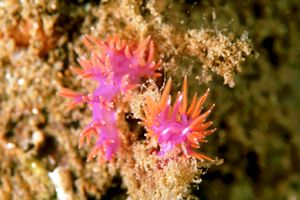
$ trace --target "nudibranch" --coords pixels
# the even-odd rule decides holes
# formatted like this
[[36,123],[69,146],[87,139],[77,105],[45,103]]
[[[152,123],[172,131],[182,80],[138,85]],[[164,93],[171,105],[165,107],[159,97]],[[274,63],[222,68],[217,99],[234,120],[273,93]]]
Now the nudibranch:
[[88,160],[94,158],[97,154],[101,154],[106,160],[110,160],[119,148],[120,144],[119,130],[117,125],[118,121],[117,107],[116,102],[123,102],[127,100],[132,90],[141,85],[143,76],[147,78],[160,76],[157,70],[162,61],[154,62],[154,44],[149,35],[146,39],[139,43],[130,42],[114,37],[109,38],[104,41],[87,35],[83,37],[83,42],[91,54],[89,58],[82,57],[78,61],[82,68],[71,67],[72,71],[78,74],[83,78],[91,79],[97,83],[96,89],[91,93],[87,95],[81,94],[65,88],[60,91],[59,95],[73,99],[68,105],[69,110],[73,108],[77,105],[83,103],[87,103],[91,109],[92,113],[92,121],[86,127],[80,136],[79,143],[79,148],[85,143],[90,143],[92,137],[96,138],[95,146],[89,155]]
[[188,106],[188,88],[187,77],[185,76],[182,87],[182,91],[178,93],[177,97],[172,107],[171,98],[170,93],[172,82],[171,78],[168,81],[162,93],[160,102],[155,101],[149,97],[146,98],[145,107],[144,105],[145,118],[143,122],[147,129],[149,137],[154,137],[158,144],[160,149],[158,153],[159,155],[163,155],[175,148],[181,148],[180,151],[183,155],[190,156],[203,160],[207,160],[212,161],[213,159],[197,151],[200,147],[201,143],[207,142],[206,137],[216,131],[216,128],[209,129],[213,123],[212,121],[206,121],[212,110],[215,106],[214,104],[205,112],[202,113],[202,107],[209,93],[209,89],[202,96],[197,99],[197,94],[195,94],[189,107]]

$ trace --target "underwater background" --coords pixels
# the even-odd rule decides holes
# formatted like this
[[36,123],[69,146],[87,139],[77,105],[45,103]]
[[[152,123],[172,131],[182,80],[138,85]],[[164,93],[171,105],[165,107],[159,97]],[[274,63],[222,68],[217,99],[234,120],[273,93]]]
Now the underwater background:
[[[209,86],[211,92],[207,105],[215,103],[216,107],[209,119],[213,121],[217,131],[207,138],[208,142],[201,147],[201,151],[214,158],[223,159],[223,163],[202,169],[201,184],[193,183],[189,191],[197,198],[204,200],[226,199],[239,200],[266,199],[293,200],[300,199],[300,43],[300,2],[296,0],[276,0],[268,1],[250,0],[240,1],[218,0],[188,0],[140,1],[126,0],[108,1],[78,0],[70,1],[48,0],[37,1],[33,0],[2,0],[0,4],[0,177],[0,199],[59,199],[58,188],[63,187],[67,199],[129,199],[123,177],[128,175],[112,163],[104,164],[96,161],[86,162],[87,155],[91,146],[78,150],[78,136],[92,116],[86,105],[67,112],[66,106],[67,100],[57,95],[58,91],[64,86],[81,92],[94,87],[87,81],[82,81],[71,73],[70,66],[77,65],[76,60],[80,54],[85,56],[81,38],[85,33],[105,37],[109,34],[131,39],[151,34],[158,49],[158,58],[165,62],[162,66],[163,77],[155,82],[161,89],[164,79],[173,77],[174,88],[180,89],[184,74],[189,76],[189,91],[200,91],[201,95]],[[211,60],[187,45],[200,41],[203,48],[224,48],[225,55]],[[132,131],[143,132],[142,128],[137,127],[137,120],[128,116],[126,122]],[[203,42],[193,34],[196,30],[208,30]],[[233,48],[226,51],[227,45]]]

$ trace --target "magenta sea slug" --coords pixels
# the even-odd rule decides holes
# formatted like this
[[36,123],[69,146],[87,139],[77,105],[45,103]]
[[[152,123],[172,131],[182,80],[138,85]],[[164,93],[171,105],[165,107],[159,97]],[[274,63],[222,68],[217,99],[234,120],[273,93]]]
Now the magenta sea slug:
[[80,136],[79,143],[80,148],[85,142],[89,144],[93,136],[96,139],[95,146],[89,155],[88,160],[93,159],[98,153],[107,160],[111,159],[118,149],[120,145],[119,131],[117,127],[118,120],[117,107],[116,102],[123,102],[127,100],[130,95],[131,91],[141,84],[142,77],[156,77],[161,75],[156,71],[162,61],[154,62],[154,44],[150,36],[138,44],[134,43],[129,43],[116,37],[109,38],[104,41],[86,35],[83,39],[84,44],[91,53],[89,58],[80,58],[78,61],[82,68],[71,67],[73,71],[82,77],[90,79],[97,83],[96,89],[88,95],[84,95],[64,88],[60,91],[59,95],[72,99],[68,106],[71,109],[77,105],[83,103],[87,103],[91,109],[92,113],[92,121],[86,127]]
[[199,159],[212,161],[212,159],[196,151],[200,148],[200,143],[206,142],[205,137],[213,133],[217,129],[207,129],[214,123],[210,121],[206,122],[207,117],[208,117],[215,105],[213,105],[205,112],[201,114],[202,106],[208,96],[209,90],[197,100],[197,94],[195,94],[189,107],[188,106],[188,99],[187,94],[188,90],[187,83],[187,77],[185,77],[183,82],[182,91],[178,93],[177,98],[172,107],[171,102],[171,96],[169,95],[171,88],[171,79],[169,79],[163,91],[160,102],[155,102],[152,98],[147,98],[144,109],[145,113],[145,118],[143,123],[147,129],[150,137],[154,137],[159,145],[160,149],[158,153],[159,155],[163,155],[175,148],[179,148],[182,155],[195,157]]

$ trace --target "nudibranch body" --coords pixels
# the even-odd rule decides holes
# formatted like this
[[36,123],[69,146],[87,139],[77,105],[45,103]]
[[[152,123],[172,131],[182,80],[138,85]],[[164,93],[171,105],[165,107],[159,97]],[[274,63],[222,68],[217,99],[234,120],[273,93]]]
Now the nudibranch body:
[[178,93],[177,98],[172,107],[170,93],[172,81],[169,79],[163,91],[160,102],[155,102],[152,98],[147,98],[144,109],[145,113],[145,118],[143,122],[147,129],[150,136],[155,138],[160,147],[159,155],[163,155],[169,151],[177,147],[181,148],[181,152],[185,155],[195,157],[199,159],[209,160],[213,160],[195,150],[200,148],[200,143],[207,142],[205,139],[208,135],[212,134],[217,129],[207,129],[214,123],[210,121],[206,122],[207,117],[208,117],[215,105],[212,105],[205,113],[201,113],[203,104],[208,96],[209,90],[197,100],[197,94],[195,94],[189,107],[188,106],[188,96],[187,77],[185,77],[183,82],[182,91]]
[[68,108],[72,109],[77,105],[83,103],[88,103],[92,111],[92,121],[86,127],[80,136],[79,144],[80,148],[85,142],[89,143],[94,135],[96,142],[94,149],[90,153],[88,160],[92,159],[98,154],[102,154],[106,160],[111,159],[118,149],[120,144],[119,131],[117,127],[118,116],[117,115],[117,109],[115,104],[118,100],[125,101],[132,90],[141,85],[142,77],[156,77],[161,75],[156,71],[162,61],[154,62],[154,44],[150,36],[138,44],[134,43],[129,43],[116,37],[110,38],[104,41],[88,36],[84,36],[83,41],[85,45],[91,54],[89,58],[82,58],[77,60],[83,69],[72,67],[72,70],[83,78],[87,78],[97,82],[97,87],[92,93],[85,95],[64,88],[60,91],[60,95],[73,99],[73,101],[69,103]]

